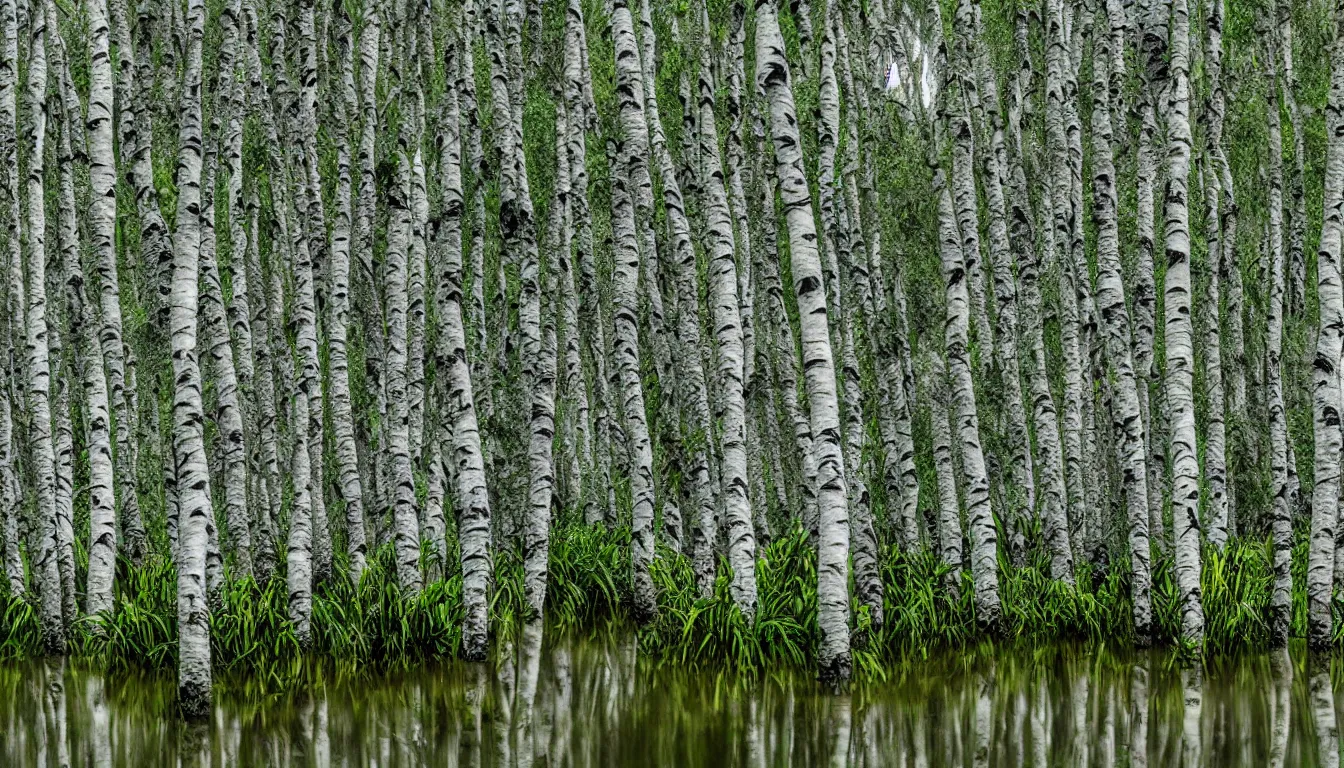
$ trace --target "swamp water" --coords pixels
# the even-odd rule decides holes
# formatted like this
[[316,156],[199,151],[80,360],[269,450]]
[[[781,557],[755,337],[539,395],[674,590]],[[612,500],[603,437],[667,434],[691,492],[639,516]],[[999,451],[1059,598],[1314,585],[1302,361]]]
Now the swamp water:
[[1310,666],[1301,649],[1216,663],[1201,671],[1182,670],[1166,652],[1134,653],[1059,647],[1030,652],[986,648],[908,664],[884,682],[855,685],[847,695],[827,695],[807,678],[773,675],[747,682],[726,674],[670,668],[638,659],[633,639],[601,641],[546,638],[534,629],[523,634],[504,663],[438,665],[386,676],[326,674],[302,693],[248,700],[237,684],[221,684],[213,717],[206,723],[186,725],[173,715],[174,682],[168,677],[102,676],[67,662],[40,661],[0,666],[0,766],[534,766],[638,766],[642,768],[720,766],[1337,766],[1341,700],[1327,667]]

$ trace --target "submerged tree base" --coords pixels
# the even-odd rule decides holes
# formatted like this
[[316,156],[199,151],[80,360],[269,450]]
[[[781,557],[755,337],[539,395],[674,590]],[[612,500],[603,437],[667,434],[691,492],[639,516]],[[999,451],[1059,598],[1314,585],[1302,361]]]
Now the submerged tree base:
[[[947,569],[931,551],[908,555],[889,548],[880,564],[885,598],[883,624],[874,627],[865,610],[852,609],[855,644],[850,656],[819,669],[815,551],[801,529],[780,537],[758,559],[759,603],[754,621],[748,622],[735,606],[728,589],[732,577],[724,565],[710,598],[699,598],[691,560],[662,549],[651,570],[658,597],[656,619],[640,627],[629,610],[629,529],[571,526],[557,529],[552,539],[546,621],[555,631],[585,634],[614,630],[635,632],[640,653],[663,664],[724,667],[748,673],[782,669],[819,672],[824,681],[844,679],[847,665],[855,678],[882,678],[901,661],[942,649],[962,649],[987,639],[976,618],[969,578],[956,591],[946,588]],[[224,673],[253,673],[279,687],[296,678],[306,657],[373,669],[401,668],[447,658],[484,659],[486,648],[462,648],[461,629],[464,613],[458,574],[429,584],[415,597],[402,598],[390,549],[373,556],[358,588],[339,578],[315,589],[311,647],[302,650],[288,621],[283,577],[261,585],[249,579],[228,582],[210,619],[214,668]],[[1147,637],[1135,631],[1125,574],[1079,568],[1076,588],[1049,578],[1045,562],[1030,561],[1018,569],[1001,562],[1001,615],[996,643],[1033,645],[1077,641],[1136,646],[1154,644],[1180,648],[1178,592],[1168,559],[1157,559],[1154,571],[1154,625]],[[122,562],[115,610],[109,615],[85,618],[74,629],[69,652],[112,672],[127,669],[170,670],[176,668],[176,582],[171,564],[154,558],[138,569]],[[1268,541],[1230,540],[1223,553],[1207,549],[1202,584],[1207,625],[1202,654],[1214,657],[1275,647],[1270,621],[1273,574]],[[526,617],[521,558],[500,556],[490,621],[494,646],[516,638]],[[0,627],[0,660],[41,656],[43,647],[36,606],[8,597]],[[1291,636],[1306,637],[1305,593],[1294,590]],[[1344,646],[1344,634],[1335,633],[1330,648]]]
[[189,721],[204,721],[210,716],[212,709],[212,703],[210,691],[192,682],[183,682],[178,689],[178,706],[183,718]]

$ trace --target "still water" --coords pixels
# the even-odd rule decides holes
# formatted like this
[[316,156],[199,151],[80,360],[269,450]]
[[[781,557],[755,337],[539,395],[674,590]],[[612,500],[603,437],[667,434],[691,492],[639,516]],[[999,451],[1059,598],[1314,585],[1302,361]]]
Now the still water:
[[827,695],[809,680],[777,676],[747,682],[729,675],[664,668],[639,659],[633,640],[579,641],[547,637],[533,627],[496,664],[450,664],[379,677],[326,674],[306,692],[257,702],[222,689],[210,722],[187,726],[172,716],[173,682],[165,678],[105,678],[65,662],[34,662],[0,667],[0,765],[7,766],[525,766],[638,766],[642,768],[718,766],[1338,766],[1338,700],[1328,667],[1312,666],[1298,649],[1183,671],[1167,655],[1066,647],[1026,652],[985,649],[909,664],[884,682],[857,685],[846,695]]

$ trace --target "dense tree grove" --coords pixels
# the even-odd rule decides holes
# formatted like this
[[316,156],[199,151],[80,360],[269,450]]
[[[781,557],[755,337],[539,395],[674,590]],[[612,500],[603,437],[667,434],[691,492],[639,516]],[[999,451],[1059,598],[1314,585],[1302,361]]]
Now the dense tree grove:
[[[656,624],[670,574],[750,628],[773,593],[770,547],[805,540],[817,672],[827,682],[849,679],[863,643],[898,616],[906,564],[936,561],[938,591],[967,600],[982,633],[1005,630],[1013,575],[1036,571],[1071,595],[1119,585],[1126,637],[1152,643],[1163,620],[1195,649],[1227,625],[1204,607],[1208,563],[1256,549],[1265,566],[1270,643],[1304,634],[1318,651],[1334,644],[1333,589],[1344,580],[1341,496],[1344,191],[1344,3],[1315,0],[950,0],[946,2],[721,0],[429,0],[0,1],[0,115],[3,331],[0,335],[0,534],[9,600],[37,617],[43,651],[56,655],[123,609],[128,583],[165,564],[174,575],[180,704],[198,716],[211,701],[211,621],[232,584],[282,585],[287,631],[306,649],[334,618],[314,604],[329,590],[383,573],[402,600],[426,594],[460,609],[455,654],[486,658],[502,593],[528,618],[546,616],[560,530],[608,529],[624,552],[610,585],[637,625]],[[1294,612],[1294,577],[1307,598]]]

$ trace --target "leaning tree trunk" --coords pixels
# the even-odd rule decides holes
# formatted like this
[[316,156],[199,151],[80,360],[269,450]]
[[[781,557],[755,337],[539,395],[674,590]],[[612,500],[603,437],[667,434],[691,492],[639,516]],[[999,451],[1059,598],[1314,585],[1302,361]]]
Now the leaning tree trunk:
[[[1024,553],[1024,528],[1029,526],[1035,495],[1030,435],[1027,427],[1018,350],[1017,293],[1013,273],[1013,256],[1008,227],[1008,214],[1004,191],[1007,163],[1006,150],[996,77],[991,65],[980,19],[981,10],[978,2],[960,2],[956,19],[959,42],[969,47],[967,64],[974,76],[968,80],[968,95],[972,112],[980,126],[980,136],[989,135],[988,147],[981,153],[989,223],[988,238],[992,264],[996,313],[994,353],[1004,388],[1004,416],[1009,446],[1009,460],[1013,489],[1008,527],[1014,559],[1020,560]],[[1059,537],[1057,525],[1047,527],[1047,539],[1052,557],[1052,574],[1058,579],[1072,573],[1072,555],[1067,536]]]
[[[662,199],[669,231],[678,313],[673,359],[679,364],[675,372],[675,387],[681,392],[688,425],[682,437],[689,455],[687,474],[696,509],[695,516],[693,565],[700,594],[704,597],[712,596],[717,560],[718,526],[714,476],[711,470],[712,421],[710,399],[701,353],[704,347],[700,326],[698,268],[691,230],[674,161],[667,145],[654,94],[654,34],[647,0],[641,0],[641,11],[644,102],[652,155],[657,162],[662,184]],[[653,189],[639,184],[636,189],[637,216],[642,227],[652,220]],[[646,258],[652,258],[649,230],[644,230]]]
[[[593,367],[591,425],[586,422],[575,425],[587,429],[587,444],[582,450],[588,455],[588,466],[584,467],[583,498],[584,521],[590,524],[612,520],[614,511],[608,504],[610,484],[610,431],[608,423],[611,398],[606,371],[606,328],[601,316],[593,242],[592,218],[589,204],[585,122],[583,118],[587,110],[585,92],[587,59],[582,6],[580,0],[569,0],[567,6],[564,98],[574,118],[569,121],[569,144],[571,179],[571,201],[575,248],[574,263],[578,273],[576,286],[579,303],[577,310],[580,330],[577,335]],[[585,386],[580,378],[579,389]]]
[[1191,241],[1189,229],[1188,184],[1191,150],[1189,60],[1189,20],[1186,0],[1172,0],[1171,90],[1167,116],[1168,127],[1165,248],[1167,265],[1164,290],[1165,404],[1169,412],[1172,459],[1172,504],[1175,571],[1181,606],[1181,637],[1190,643],[1203,643],[1204,617],[1200,593],[1201,541],[1198,513],[1200,479],[1195,428],[1195,405],[1193,397],[1193,372],[1194,368],[1190,261]]
[[[549,525],[554,481],[553,462],[555,365],[553,340],[549,350],[543,338],[541,301],[542,281],[536,222],[531,197],[529,176],[523,141],[522,105],[514,102],[522,97],[522,73],[516,70],[516,60],[501,59],[502,46],[492,46],[490,59],[496,142],[501,165],[499,230],[505,248],[501,258],[519,264],[519,327],[524,391],[529,399],[529,441],[527,451],[529,475],[525,523],[523,527],[524,587],[528,603],[539,615],[544,605],[549,545]],[[516,48],[518,18],[506,10],[504,37]],[[497,33],[489,40],[498,41]]]
[[[1025,166],[1029,158],[1024,150],[1020,114],[1023,103],[1022,82],[1014,89],[1014,102],[1010,109],[1010,143],[1014,150],[1009,156],[1010,212],[1010,240],[1018,262],[1018,282],[1022,311],[1022,333],[1024,337],[1032,422],[1038,454],[1036,465],[1040,474],[1041,497],[1039,514],[1051,552],[1073,552],[1069,537],[1064,467],[1064,453],[1059,428],[1058,412],[1048,376],[1044,331],[1045,317],[1040,283],[1043,247],[1038,247]],[[1024,52],[1019,78],[1029,78],[1030,63]]]
[[[1341,434],[1339,428],[1341,395],[1338,367],[1341,356],[1341,334],[1344,330],[1344,299],[1341,295],[1341,240],[1344,234],[1344,47],[1337,42],[1344,33],[1344,3],[1336,2],[1334,10],[1336,41],[1331,58],[1331,78],[1326,117],[1328,127],[1324,190],[1324,216],[1317,264],[1320,322],[1316,353],[1312,370],[1315,449],[1311,531],[1308,548],[1307,583],[1308,607],[1308,643],[1313,650],[1324,650],[1332,644],[1332,590],[1334,575],[1336,533],[1339,525],[1336,515],[1340,481]],[[1279,636],[1285,636],[1290,585],[1289,564],[1291,524],[1285,498],[1281,510],[1277,493],[1274,522],[1275,538],[1276,606],[1285,606],[1275,621]],[[1273,248],[1277,292],[1281,297],[1282,269],[1281,248]],[[1277,102],[1270,102],[1271,129],[1277,119]],[[1280,156],[1272,153],[1271,163]],[[1275,187],[1271,185],[1271,204]],[[1270,208],[1272,217],[1278,208]]]
[[[257,482],[266,503],[258,512],[256,556],[254,566],[258,580],[264,583],[272,573],[277,560],[275,529],[280,519],[282,496],[276,396],[275,358],[271,332],[272,322],[278,327],[283,316],[283,307],[268,308],[269,285],[263,275],[260,262],[259,229],[260,208],[258,191],[254,184],[245,201],[251,234],[242,254],[235,254],[233,311],[242,311],[248,285],[255,286],[255,299],[247,301],[247,309],[254,312],[250,319],[251,329],[255,329],[255,344],[240,333],[240,350],[245,350],[250,344],[255,358],[256,434],[259,452]],[[242,9],[245,28],[244,65],[247,95],[260,103],[259,115],[263,124],[273,128],[268,91],[263,82],[258,47],[257,19],[251,0],[243,0]],[[237,265],[240,258],[246,263],[241,270]],[[272,251],[278,254],[284,250],[281,245]],[[245,275],[245,281],[238,281],[238,275]],[[272,269],[273,276],[281,271]]]
[[176,492],[179,505],[177,603],[179,639],[179,705],[188,717],[203,718],[211,707],[209,608],[206,598],[206,570],[207,528],[213,515],[209,492],[209,475],[204,444],[201,381],[196,348],[200,244],[201,230],[199,216],[202,153],[201,119],[201,66],[205,10],[201,0],[190,0],[187,13],[188,45],[181,107],[180,150],[177,163],[178,189],[170,320],[175,391],[173,399],[173,448],[177,470]]
[[842,448],[836,376],[812,203],[804,169],[790,71],[772,0],[756,0],[756,79],[768,99],[770,135],[773,141],[780,192],[789,235],[792,276],[799,309],[803,359],[817,477],[815,486],[819,513],[818,572],[818,621],[822,637],[818,661],[822,680],[836,682],[848,679],[851,671],[848,620],[848,570],[849,538],[847,489]]

